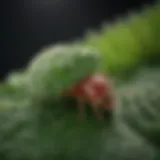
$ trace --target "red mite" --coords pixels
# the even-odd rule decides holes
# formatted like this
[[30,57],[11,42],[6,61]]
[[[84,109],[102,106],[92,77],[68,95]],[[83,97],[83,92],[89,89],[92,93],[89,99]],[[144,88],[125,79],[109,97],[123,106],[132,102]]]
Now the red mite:
[[76,98],[78,105],[77,103],[79,117],[80,119],[84,119],[85,115],[85,102],[88,102],[90,105],[93,111],[96,115],[96,116],[99,120],[103,120],[104,118],[104,114],[102,113],[106,110],[112,109],[114,106],[115,96],[114,98],[113,88],[110,81],[109,80],[105,74],[93,74],[81,80],[76,84],[70,88],[65,90],[64,93],[64,95],[69,96]]

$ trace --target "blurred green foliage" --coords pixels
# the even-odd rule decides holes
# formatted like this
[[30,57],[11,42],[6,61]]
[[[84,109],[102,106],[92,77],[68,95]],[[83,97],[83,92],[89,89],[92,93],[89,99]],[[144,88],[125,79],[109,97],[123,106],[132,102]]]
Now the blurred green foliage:
[[127,73],[132,73],[143,64],[148,63],[152,64],[159,63],[160,53],[159,54],[160,48],[159,44],[160,40],[160,16],[159,18],[160,12],[160,5],[158,2],[156,6],[146,8],[140,13],[131,13],[126,17],[122,19],[117,20],[115,23],[107,25],[103,25],[102,29],[101,29],[100,33],[90,32],[83,38],[82,44],[86,46],[93,46],[97,48],[103,55],[103,68],[107,71],[111,73],[112,75],[117,76],[123,77]]
[[[126,19],[121,19],[108,27],[104,26],[98,34],[94,33],[88,34],[78,45],[78,49],[75,44],[52,46],[41,51],[28,65],[24,71],[16,71],[10,74],[4,83],[0,83],[0,159],[5,160],[81,160],[139,160],[143,159],[150,160],[160,160],[160,43],[160,6],[157,2],[155,6],[145,9],[142,13],[129,15]],[[61,98],[58,93],[64,88],[74,83],[82,77],[97,70],[102,70],[110,73],[114,80],[116,99],[116,108],[111,112],[106,113],[104,122],[98,122],[88,107],[87,112],[87,121],[81,121],[77,120],[76,102],[72,99]],[[54,101],[40,101],[45,97],[53,98]],[[96,48],[101,54],[93,51],[89,48]],[[128,75],[130,79],[123,79]],[[58,95],[59,99],[54,99]],[[56,88],[56,85],[61,86]]]

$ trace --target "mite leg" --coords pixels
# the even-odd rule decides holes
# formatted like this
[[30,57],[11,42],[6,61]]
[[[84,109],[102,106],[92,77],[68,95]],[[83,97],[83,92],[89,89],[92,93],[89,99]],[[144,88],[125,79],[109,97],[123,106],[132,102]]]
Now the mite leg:
[[78,102],[77,106],[78,110],[78,119],[83,120],[85,119],[85,104],[83,100],[81,99],[77,99],[77,104]]
[[104,120],[104,116],[102,111],[101,110],[100,104],[98,103],[92,103],[91,106],[93,111],[96,115],[96,116],[99,121],[103,121]]
[[103,105],[105,110],[109,110],[113,108],[115,105],[115,95],[112,93],[108,93],[107,95],[107,92],[104,98]]

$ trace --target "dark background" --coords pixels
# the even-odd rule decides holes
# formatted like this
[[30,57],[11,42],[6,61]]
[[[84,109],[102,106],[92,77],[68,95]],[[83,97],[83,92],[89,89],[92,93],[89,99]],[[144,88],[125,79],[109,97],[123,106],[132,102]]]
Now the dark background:
[[122,15],[125,15],[129,11],[139,10],[145,4],[151,4],[155,1],[151,0],[133,0],[133,3],[129,0],[65,0],[6,0],[3,2],[1,2],[2,19],[4,19],[4,29],[2,32],[2,48],[0,54],[0,78],[2,79],[8,72],[18,68],[24,67],[33,54],[43,46],[48,44],[71,40],[82,37],[87,29],[91,28],[98,29],[99,25],[105,20],[109,22]]

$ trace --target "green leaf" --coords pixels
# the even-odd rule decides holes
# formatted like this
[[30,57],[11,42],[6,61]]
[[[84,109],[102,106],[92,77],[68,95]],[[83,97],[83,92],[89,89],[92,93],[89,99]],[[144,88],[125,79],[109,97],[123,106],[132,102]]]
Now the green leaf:
[[39,53],[36,56],[28,65],[27,72],[26,70],[27,77],[27,81],[26,85],[28,91],[29,89],[29,93],[35,97],[39,97],[44,98],[50,97],[54,98],[61,95],[63,90],[73,85],[78,81],[84,77],[96,71],[100,66],[100,56],[99,52],[95,51],[96,50],[86,48],[82,48],[81,46],[58,45],[56,46],[52,46],[47,48],[43,50]]
[[160,69],[153,68],[151,69],[147,68],[149,69],[141,70],[139,74],[136,75],[134,79],[132,79],[132,83],[127,84],[123,87],[119,89],[118,93],[119,101],[119,106],[120,108],[118,113],[124,123],[126,124],[134,130],[150,143],[152,144],[160,150],[160,97]]

